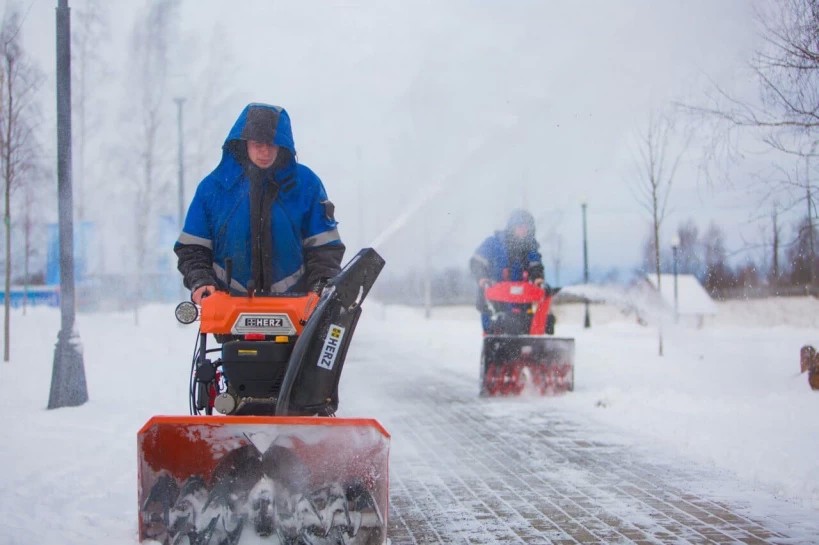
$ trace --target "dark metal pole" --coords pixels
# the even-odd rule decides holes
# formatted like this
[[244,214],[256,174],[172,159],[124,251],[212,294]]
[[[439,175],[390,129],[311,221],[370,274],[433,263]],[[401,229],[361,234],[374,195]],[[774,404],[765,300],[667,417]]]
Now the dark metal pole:
[[182,119],[184,98],[178,97],[174,99],[177,105],[178,137],[178,224],[181,231],[184,223],[184,158],[183,135],[183,126]]
[[[584,270],[584,284],[588,285],[589,281],[588,256],[587,231],[586,213],[587,205],[585,202],[581,204],[582,210],[583,236],[583,248]],[[590,328],[590,322],[589,301],[587,297],[585,300],[585,307],[584,328]]]
[[808,269],[809,277],[807,294],[811,294],[815,280],[815,263],[816,259],[814,235],[814,231],[812,217],[812,202],[809,163],[810,157],[815,151],[816,146],[819,141],[815,141],[812,146],[810,153],[805,156],[806,168],[806,197],[808,208],[808,233],[809,249],[808,253],[809,265]]
[[675,322],[679,322],[678,295],[678,247],[676,244],[672,246],[673,258],[673,265],[674,287],[674,304]]
[[58,202],[60,254],[60,292],[61,326],[55,351],[48,409],[81,405],[88,400],[88,396],[80,340],[75,325],[74,261],[73,252],[73,217],[71,143],[71,83],[70,60],[70,11],[66,0],[59,0],[56,12],[56,52],[57,150]]

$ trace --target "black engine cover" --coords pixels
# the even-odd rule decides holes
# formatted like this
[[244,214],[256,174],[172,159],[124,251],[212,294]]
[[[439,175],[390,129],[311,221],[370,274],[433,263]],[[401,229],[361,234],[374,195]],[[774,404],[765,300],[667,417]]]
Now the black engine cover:
[[294,343],[279,343],[271,341],[253,341],[236,340],[227,342],[222,345],[222,359],[221,364],[223,373],[228,384],[228,391],[238,397],[269,398],[273,399],[277,398],[283,381],[289,359],[293,349]]

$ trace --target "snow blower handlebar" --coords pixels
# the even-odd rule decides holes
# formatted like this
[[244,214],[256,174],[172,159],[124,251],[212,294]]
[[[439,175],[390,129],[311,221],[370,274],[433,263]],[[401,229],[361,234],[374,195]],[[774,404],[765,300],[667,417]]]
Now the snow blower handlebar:
[[385,262],[375,250],[368,248],[359,252],[344,268],[341,272],[329,281],[316,307],[298,339],[291,355],[276,405],[276,416],[285,416],[294,411],[301,414],[333,414],[338,406],[337,388],[347,350],[361,312],[361,304],[373,285]]
[[563,288],[550,286],[540,287],[533,283],[525,281],[499,281],[484,288],[483,292],[485,299],[489,302],[509,303],[520,304],[543,302],[557,294]]
[[549,286],[541,287],[527,281],[501,281],[484,288],[483,293],[486,304],[494,320],[498,319],[502,313],[496,308],[496,304],[505,304],[525,306],[531,305],[532,317],[529,329],[529,334],[536,335],[541,335],[546,332],[552,297],[559,292],[562,288]]
[[[261,411],[250,404],[265,404],[278,415],[333,415],[338,405],[337,387],[348,347],[361,312],[361,304],[371,289],[385,262],[375,250],[369,248],[360,251],[338,274],[327,282],[321,293],[291,294],[253,294],[252,288],[244,297],[220,288],[202,301],[201,306],[186,302],[177,307],[176,315],[180,322],[189,323],[199,319],[199,337],[192,364],[191,395],[196,409],[209,411],[214,402],[224,398],[218,411],[229,415],[236,411]],[[220,376],[214,372],[219,366],[241,389],[226,394],[213,389]],[[213,363],[208,359],[207,334],[214,335],[218,343],[222,343],[222,358]],[[266,361],[282,363],[274,373],[272,365],[261,365]],[[259,379],[247,373],[262,374],[265,378]],[[269,381],[271,390],[267,390],[264,381]],[[242,380],[249,381],[244,389]],[[233,404],[227,403],[232,395]],[[245,346],[249,342],[261,343]]]

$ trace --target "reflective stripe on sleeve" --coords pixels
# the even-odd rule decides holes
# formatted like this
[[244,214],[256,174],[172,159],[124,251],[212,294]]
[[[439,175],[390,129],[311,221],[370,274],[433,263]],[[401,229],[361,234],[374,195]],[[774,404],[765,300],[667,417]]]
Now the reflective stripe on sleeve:
[[486,258],[481,255],[477,254],[472,255],[472,259],[478,262],[487,267],[489,267],[490,263],[489,262]]
[[303,247],[315,247],[324,245],[328,243],[341,240],[337,229],[333,229],[307,238],[303,240]]
[[296,272],[283,279],[278,281],[271,285],[270,291],[276,293],[284,292],[298,282],[304,273],[304,267],[300,267]]
[[213,249],[212,241],[209,239],[188,234],[189,233],[182,232],[178,239],[178,243],[185,245],[197,245],[205,247],[209,249]]
[[[216,274],[217,278],[223,282],[226,282],[227,278],[227,274],[224,268],[215,263],[214,262],[213,267]],[[231,279],[230,289],[245,293],[247,290],[243,285],[234,278]]]

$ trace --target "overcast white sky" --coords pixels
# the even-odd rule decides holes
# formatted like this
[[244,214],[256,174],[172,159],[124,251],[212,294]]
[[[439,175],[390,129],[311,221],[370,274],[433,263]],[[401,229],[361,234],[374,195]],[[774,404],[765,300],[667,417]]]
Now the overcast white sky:
[[[536,216],[542,242],[550,231],[562,236],[560,283],[572,283],[582,270],[581,202],[588,202],[589,256],[594,277],[615,266],[628,270],[639,263],[648,217],[629,188],[635,173],[634,134],[646,125],[649,113],[674,100],[696,101],[711,80],[746,94],[753,87],[744,70],[755,44],[752,2],[741,0],[548,2],[526,1],[251,1],[183,0],[180,37],[174,45],[173,79],[168,93],[167,178],[175,180],[176,124],[173,96],[186,96],[185,131],[189,153],[204,153],[204,163],[189,162],[186,187],[190,197],[198,179],[217,163],[222,139],[242,107],[251,100],[280,104],[290,111],[300,160],[318,173],[336,204],[342,233],[351,251],[377,241],[392,273],[422,262],[428,253],[434,265],[463,267],[477,244],[502,224],[511,209],[524,204]],[[675,181],[664,236],[670,240],[674,226],[692,216],[704,230],[713,218],[726,230],[731,249],[740,247],[742,237],[758,237],[757,228],[746,225],[758,203],[743,190],[707,186],[697,178],[698,156],[695,142]],[[96,102],[104,116],[99,136],[122,140],[121,120],[128,88],[128,36],[135,14],[146,4],[121,0],[106,2],[112,33],[102,52],[109,69]],[[54,19],[56,0],[20,1],[25,17],[23,41],[50,79],[43,90],[45,116],[53,123]],[[215,89],[225,105],[206,114],[195,109],[202,95]],[[124,183],[108,170],[88,168],[97,186]],[[214,47],[232,64],[203,77]],[[101,144],[85,160],[98,166],[105,163],[106,148]],[[74,14],[86,5],[85,0],[70,0]],[[545,259],[553,250],[544,243]]]

